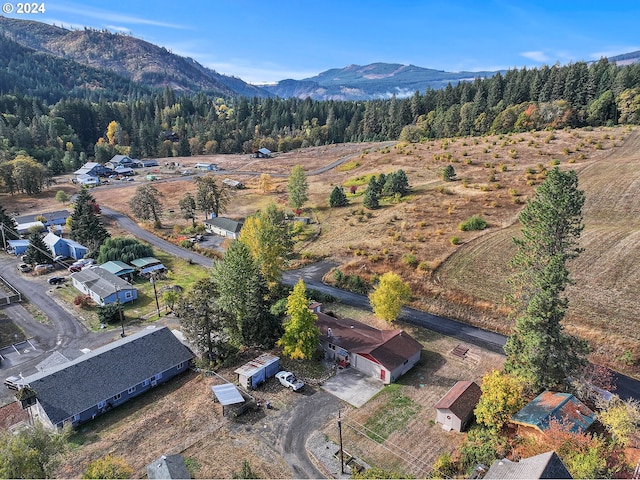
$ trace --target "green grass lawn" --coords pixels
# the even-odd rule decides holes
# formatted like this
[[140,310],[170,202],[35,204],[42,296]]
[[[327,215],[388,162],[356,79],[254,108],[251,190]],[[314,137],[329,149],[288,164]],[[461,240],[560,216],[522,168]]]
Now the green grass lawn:
[[[205,278],[209,275],[208,269],[160,251],[156,251],[153,255],[167,267],[167,272],[164,278],[157,280],[156,287],[161,314],[165,312],[165,305],[162,298],[162,291],[163,287],[178,285],[182,288],[182,292],[188,292],[198,280]],[[138,298],[134,301],[124,305],[125,324],[137,323],[157,320],[158,316],[153,285],[146,279],[138,276],[133,283],[138,292]],[[73,305],[74,298],[81,294],[75,289],[69,280],[62,288],[54,289],[55,294],[66,303],[73,307],[84,320],[86,325],[94,331],[100,328],[97,306],[93,305],[84,309]]]

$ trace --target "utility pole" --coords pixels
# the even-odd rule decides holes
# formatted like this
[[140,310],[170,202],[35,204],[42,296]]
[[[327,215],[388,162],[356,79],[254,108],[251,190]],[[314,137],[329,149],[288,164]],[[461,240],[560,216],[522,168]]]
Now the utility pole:
[[156,286],[155,282],[155,278],[152,273],[150,280],[150,281],[153,286],[155,298],[157,309],[158,318],[160,318],[161,315],[160,310],[158,298]]
[[119,294],[119,289],[117,285],[116,287],[117,305],[118,307],[119,315],[121,323],[122,332],[121,333],[121,337],[123,338],[126,336],[124,326],[124,320],[123,316],[122,307],[120,303]]
[[342,430],[342,424],[340,415],[340,411],[339,409],[338,416],[338,420],[339,440],[340,446],[339,450],[339,454],[341,466],[341,473],[344,474],[344,458],[343,451]]
[[0,223],[0,230],[2,234],[3,249],[6,251],[6,246],[7,246],[6,242],[5,231],[4,229],[5,227],[4,223]]

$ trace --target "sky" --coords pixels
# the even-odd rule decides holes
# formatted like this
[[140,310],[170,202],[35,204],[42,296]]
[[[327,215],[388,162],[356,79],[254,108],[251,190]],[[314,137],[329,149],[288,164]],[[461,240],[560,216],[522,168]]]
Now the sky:
[[44,13],[17,14],[18,2],[2,0],[4,16],[39,21],[71,29],[89,27],[128,34],[166,48],[174,53],[191,58],[220,73],[238,77],[247,82],[257,84],[312,77],[328,69],[379,62],[405,64],[453,72],[495,70],[588,61],[640,50],[640,1],[615,2],[584,0],[475,0],[438,1],[424,0],[326,0],[315,1],[289,0],[48,0],[36,3],[44,6]]

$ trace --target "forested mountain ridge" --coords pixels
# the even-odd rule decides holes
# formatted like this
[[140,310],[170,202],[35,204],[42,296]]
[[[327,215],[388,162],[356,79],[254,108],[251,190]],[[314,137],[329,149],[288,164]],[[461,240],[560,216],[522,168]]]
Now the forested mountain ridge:
[[449,83],[455,84],[461,81],[472,81],[476,78],[486,78],[494,75],[498,72],[483,71],[475,72],[448,72],[408,65],[385,63],[374,63],[367,65],[352,65],[339,69],[331,69],[312,77],[301,80],[284,80],[272,85],[265,85],[264,88],[274,94],[284,98],[293,97],[304,98],[308,97],[318,100],[347,100],[380,99],[389,98],[393,96],[406,97],[417,91],[422,92],[429,88],[436,89],[444,88]]
[[161,47],[131,36],[90,29],[78,30],[70,30],[34,21],[18,20],[0,16],[0,32],[23,46],[67,60],[71,60],[90,67],[110,71],[151,88],[161,88],[168,87],[174,90],[191,92],[206,91],[217,95],[228,96],[239,95],[264,97],[270,94],[257,87],[250,85],[238,78],[225,76],[204,67],[194,60],[176,55]]

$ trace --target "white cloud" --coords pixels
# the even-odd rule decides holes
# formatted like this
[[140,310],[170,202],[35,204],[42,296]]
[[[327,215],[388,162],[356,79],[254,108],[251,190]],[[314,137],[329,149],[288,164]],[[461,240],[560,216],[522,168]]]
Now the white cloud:
[[525,52],[521,52],[521,54],[520,55],[528,59],[538,62],[546,62],[550,59],[544,52],[540,51],[529,51]]
[[60,4],[47,5],[49,10],[73,14],[77,18],[87,17],[93,19],[98,19],[104,22],[121,23],[127,24],[156,26],[165,28],[180,29],[188,29],[191,28],[183,25],[149,19],[135,16],[116,13],[106,10],[88,7],[87,5],[67,4],[58,3]]

